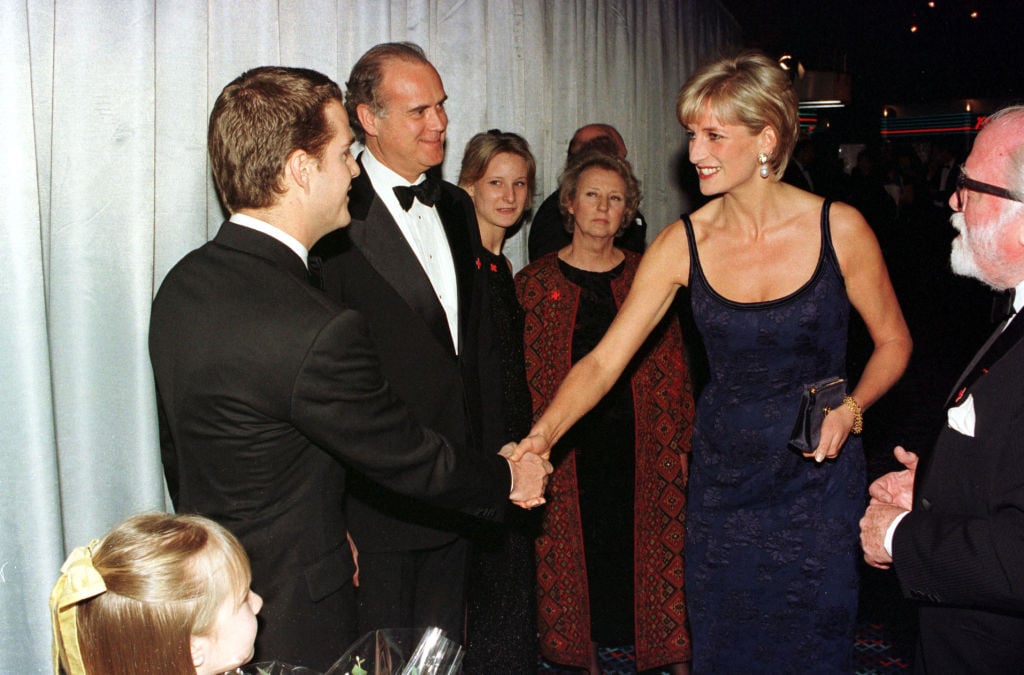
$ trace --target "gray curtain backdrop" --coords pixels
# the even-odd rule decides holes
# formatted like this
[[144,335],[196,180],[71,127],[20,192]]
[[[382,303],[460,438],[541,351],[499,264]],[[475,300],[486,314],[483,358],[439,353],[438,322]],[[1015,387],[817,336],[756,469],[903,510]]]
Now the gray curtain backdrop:
[[[221,87],[248,68],[268,64],[311,67],[343,83],[356,58],[377,42],[408,39],[422,45],[446,83],[450,121],[444,177],[455,181],[465,143],[474,133],[495,127],[520,133],[530,141],[538,161],[538,202],[553,189],[572,132],[586,122],[608,122],[621,130],[645,195],[642,207],[655,233],[688,206],[677,175],[685,144],[673,111],[677,90],[695,66],[739,41],[739,25],[713,0],[0,0],[0,256],[0,673],[48,671],[50,642],[47,597],[67,550],[90,541],[133,512],[168,508],[159,460],[154,391],[146,346],[150,302],[168,268],[215,233],[223,218],[212,184],[205,151],[206,117]],[[505,249],[517,269],[526,263],[525,231]]]

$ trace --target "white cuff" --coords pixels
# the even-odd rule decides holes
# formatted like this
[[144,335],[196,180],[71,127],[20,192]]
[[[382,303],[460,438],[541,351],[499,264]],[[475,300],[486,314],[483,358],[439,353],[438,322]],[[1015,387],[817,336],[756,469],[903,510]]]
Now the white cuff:
[[515,476],[511,460],[505,458],[508,465],[509,470],[510,474],[510,489],[509,493],[510,497],[515,490]]
[[895,518],[889,526],[884,537],[883,545],[885,550],[892,559],[893,556],[892,544],[896,528],[906,515],[910,514],[910,511],[904,511],[895,517]]

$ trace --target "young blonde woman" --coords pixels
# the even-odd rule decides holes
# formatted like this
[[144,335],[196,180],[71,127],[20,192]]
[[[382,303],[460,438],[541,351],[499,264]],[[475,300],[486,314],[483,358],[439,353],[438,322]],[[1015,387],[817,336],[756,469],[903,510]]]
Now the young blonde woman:
[[[493,130],[475,135],[466,146],[458,182],[473,201],[483,247],[477,258],[478,280],[487,290],[478,296],[486,303],[481,330],[481,353],[492,352],[491,358],[482,358],[480,362],[494,365],[498,370],[481,374],[483,448],[496,448],[519,439],[528,431],[531,420],[530,396],[526,385],[522,339],[523,313],[515,297],[511,263],[501,252],[507,236],[521,224],[525,212],[531,205],[535,182],[535,161],[526,140],[514,133]],[[464,663],[465,672],[514,675],[536,671],[537,653],[533,545],[537,515],[510,508],[504,525],[487,524],[476,531],[468,581],[467,652]]]

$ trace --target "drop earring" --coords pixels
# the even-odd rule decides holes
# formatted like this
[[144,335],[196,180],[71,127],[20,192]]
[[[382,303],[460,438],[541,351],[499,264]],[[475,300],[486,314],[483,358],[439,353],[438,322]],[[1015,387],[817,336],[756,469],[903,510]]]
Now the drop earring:
[[760,177],[764,179],[768,178],[770,173],[768,165],[769,156],[764,152],[759,152],[757,156],[757,160],[760,165],[759,172]]

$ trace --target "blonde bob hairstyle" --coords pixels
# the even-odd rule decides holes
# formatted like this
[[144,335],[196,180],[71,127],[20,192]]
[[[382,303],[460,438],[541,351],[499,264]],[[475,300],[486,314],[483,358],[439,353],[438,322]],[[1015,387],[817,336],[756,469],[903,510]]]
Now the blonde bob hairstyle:
[[621,177],[625,185],[625,205],[623,217],[615,236],[620,237],[635,217],[641,198],[640,181],[635,177],[630,163],[626,160],[603,150],[600,145],[593,147],[588,144],[579,153],[572,156],[559,178],[559,208],[562,215],[565,231],[571,235],[574,231],[575,224],[573,215],[568,210],[571,202],[576,196],[580,178],[587,169],[596,168],[612,171]]
[[798,98],[786,73],[778,64],[760,52],[746,51],[735,56],[720,59],[704,65],[695,72],[682,88],[677,98],[677,117],[684,127],[696,122],[707,106],[723,123],[742,125],[756,135],[768,125],[776,132],[778,142],[769,157],[769,165],[776,180],[781,179],[799,135]]
[[209,635],[219,608],[228,597],[243,603],[252,578],[247,555],[238,540],[222,526],[201,516],[156,513],[133,516],[110,531],[92,551],[92,565],[107,586],[105,591],[76,605],[79,647],[88,675],[184,674],[196,672],[191,653],[190,637]]

